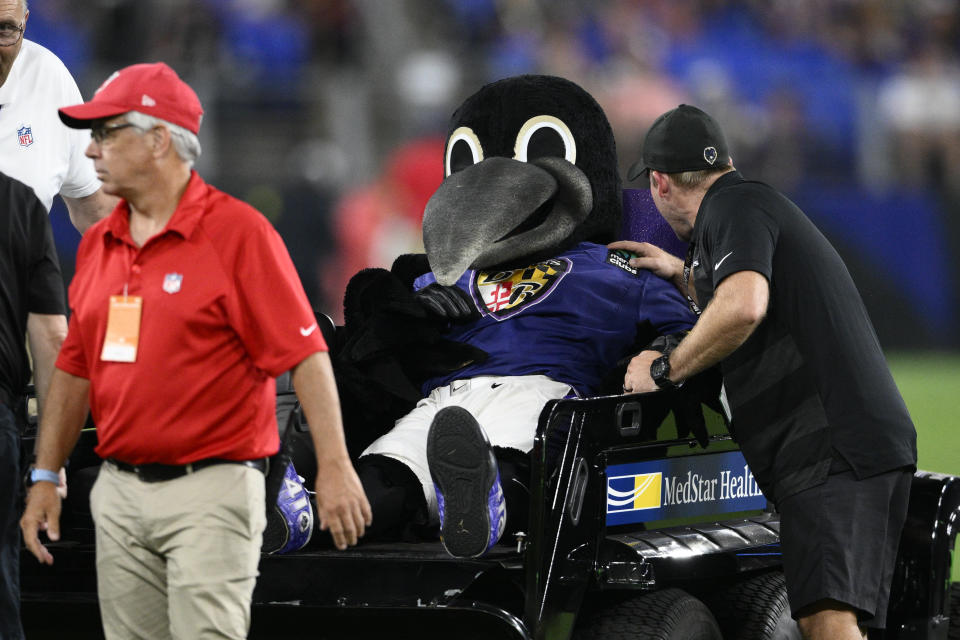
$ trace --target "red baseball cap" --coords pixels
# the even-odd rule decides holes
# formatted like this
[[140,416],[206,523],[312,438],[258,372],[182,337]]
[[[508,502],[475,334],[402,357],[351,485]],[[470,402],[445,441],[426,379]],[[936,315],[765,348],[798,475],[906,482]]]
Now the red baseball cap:
[[152,116],[182,127],[194,133],[198,133],[203,112],[199,99],[191,87],[181,80],[174,70],[163,62],[132,65],[115,72],[101,84],[89,102],[59,109],[59,117],[67,127],[82,129],[91,127],[91,121],[112,117],[131,111],[135,111]]

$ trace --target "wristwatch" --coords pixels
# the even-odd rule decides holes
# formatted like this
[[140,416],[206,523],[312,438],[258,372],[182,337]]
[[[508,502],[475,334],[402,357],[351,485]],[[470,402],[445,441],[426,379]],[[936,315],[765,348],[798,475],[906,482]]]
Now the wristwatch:
[[38,482],[48,482],[52,483],[56,486],[59,486],[60,479],[58,472],[45,469],[31,468],[31,469],[25,479],[25,484],[27,488],[31,487]]
[[669,355],[663,355],[652,362],[650,368],[650,375],[654,382],[660,389],[671,390],[676,390],[679,386],[669,379],[670,369]]

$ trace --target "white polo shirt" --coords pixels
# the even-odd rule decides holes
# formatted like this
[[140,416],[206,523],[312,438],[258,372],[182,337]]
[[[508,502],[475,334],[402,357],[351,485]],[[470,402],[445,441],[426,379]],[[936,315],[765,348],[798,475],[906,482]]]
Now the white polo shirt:
[[48,211],[56,194],[76,198],[87,196],[95,192],[100,186],[91,160],[83,155],[89,141],[89,130],[70,129],[60,121],[57,110],[61,107],[84,102],[76,83],[63,63],[49,50],[24,38],[21,49],[4,84],[0,88],[0,171],[31,186]]

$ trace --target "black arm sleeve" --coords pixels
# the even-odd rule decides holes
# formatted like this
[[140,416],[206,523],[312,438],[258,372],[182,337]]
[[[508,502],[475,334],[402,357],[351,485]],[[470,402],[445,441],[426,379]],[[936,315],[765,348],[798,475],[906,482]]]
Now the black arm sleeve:
[[44,314],[66,314],[66,303],[64,285],[48,214],[38,199],[34,197],[28,200],[25,214],[30,246],[26,302],[28,312]]

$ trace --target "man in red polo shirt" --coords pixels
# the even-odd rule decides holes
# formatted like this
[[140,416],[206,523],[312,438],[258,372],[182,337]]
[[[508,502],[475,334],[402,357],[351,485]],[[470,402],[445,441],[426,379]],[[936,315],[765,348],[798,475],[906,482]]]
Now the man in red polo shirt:
[[71,316],[68,335],[56,364],[40,429],[33,483],[21,523],[27,548],[44,564],[54,560],[37,536],[43,528],[52,541],[58,538],[60,504],[56,492],[56,473],[75,445],[89,406],[98,428],[98,454],[105,460],[90,498],[96,533],[99,598],[106,637],[198,638],[215,629],[220,637],[245,638],[265,519],[263,461],[279,449],[273,378],[289,369],[317,448],[317,515],[340,549],[355,543],[371,520],[369,505],[347,455],[328,350],[281,239],[261,213],[208,185],[190,168],[200,151],[197,138],[202,112],[197,95],[165,64],[131,65],[107,78],[90,102],[60,109],[60,117],[67,126],[93,129],[88,153],[107,192],[123,198],[111,215],[87,231],[78,250],[76,274],[70,286]]

